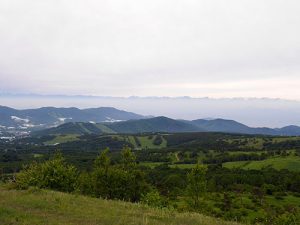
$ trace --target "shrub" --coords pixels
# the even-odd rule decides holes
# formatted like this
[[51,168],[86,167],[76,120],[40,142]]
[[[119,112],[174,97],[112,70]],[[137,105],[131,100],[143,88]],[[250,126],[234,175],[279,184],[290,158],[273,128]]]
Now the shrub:
[[64,159],[60,153],[56,153],[53,158],[45,162],[40,164],[34,163],[24,168],[21,172],[17,174],[16,178],[16,182],[17,188],[26,189],[31,186],[35,186],[41,188],[46,188],[66,192],[70,192],[74,191],[77,178],[77,171],[75,167],[66,163]]
[[143,195],[142,194],[141,201],[142,203],[148,205],[152,207],[156,207],[160,208],[163,207],[163,200],[159,193],[156,189],[154,189],[149,192]]
[[41,165],[36,163],[37,162],[33,162],[33,163],[29,165],[24,167],[22,171],[16,175],[16,185],[18,189],[27,189],[31,186],[39,186],[40,178],[41,174],[40,173],[41,169]]
[[89,173],[85,172],[82,172],[78,177],[77,181],[76,190],[80,193],[84,195],[89,195],[93,196],[93,191],[92,178]]

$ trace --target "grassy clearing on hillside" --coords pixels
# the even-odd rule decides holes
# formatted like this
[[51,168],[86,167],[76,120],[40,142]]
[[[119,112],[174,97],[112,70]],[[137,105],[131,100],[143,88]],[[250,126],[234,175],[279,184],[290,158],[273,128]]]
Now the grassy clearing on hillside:
[[195,168],[196,164],[173,164],[169,165],[171,168],[175,168],[186,169],[190,169]]
[[251,137],[247,138],[241,138],[227,139],[226,141],[231,144],[236,142],[238,144],[236,145],[241,145],[242,148],[249,148],[262,149],[263,147],[264,142],[263,138],[257,137]]
[[67,135],[58,135],[53,139],[49,141],[45,142],[45,144],[52,145],[58,143],[63,143],[70,142],[78,140],[79,135],[73,134],[69,134]]
[[230,155],[235,155],[246,154],[248,155],[255,154],[261,155],[268,152],[266,151],[255,151],[257,152],[249,151],[228,151],[230,152],[226,152]]
[[224,163],[223,166],[227,168],[233,168],[250,169],[254,169],[259,170],[265,167],[271,167],[278,170],[283,169],[288,169],[288,170],[300,172],[300,157],[296,156],[288,156],[286,157],[275,157],[260,161],[248,161],[230,162]]
[[115,133],[117,133],[108,127],[102,124],[96,124],[94,125],[105,133],[111,134]]
[[241,148],[249,148],[260,149],[262,150],[264,146],[265,143],[270,142],[274,144],[279,143],[290,141],[299,141],[300,139],[300,137],[250,137],[246,138],[238,138],[226,139],[226,143],[227,142],[231,144],[236,143],[238,146],[239,144]]
[[154,140],[156,136],[157,135],[149,136],[136,136],[140,144],[140,147],[133,136],[129,136],[127,137],[127,141],[131,143],[134,147],[136,149],[159,149],[167,147],[167,143],[166,139],[162,136],[162,140],[163,140],[161,144],[160,145],[156,145],[154,144]]
[[142,162],[140,163],[139,164],[139,165],[149,167],[153,169],[154,168],[163,164],[165,163],[161,162]]
[[278,143],[288,141],[295,141],[300,140],[300,137],[277,137],[272,139],[272,143]]
[[[239,161],[223,163],[223,167],[231,169],[234,168],[259,170],[266,167],[270,167],[278,170],[285,169],[292,171],[300,172],[300,157],[296,156],[289,156],[285,157],[279,156],[278,157],[270,158],[265,160],[259,161]],[[194,168],[196,164],[169,164],[169,167],[173,168],[188,169]],[[160,162],[141,162],[140,165],[147,166],[151,168],[153,168],[162,164],[164,163]]]
[[32,189],[26,191],[6,190],[0,186],[0,224],[21,225],[60,225],[58,224],[67,225],[131,225],[220,225],[237,225],[237,223],[231,222],[226,222],[216,219],[198,214],[190,213],[177,213],[173,211],[156,209],[151,208],[138,204],[127,203],[119,201],[109,201],[51,191]]
[[147,136],[138,137],[139,140],[142,146],[142,148],[155,149],[165,148],[167,146],[167,142],[165,138],[163,136],[162,138],[163,142],[159,145],[154,145],[153,143],[156,136],[155,134],[152,139],[148,139],[150,138]]

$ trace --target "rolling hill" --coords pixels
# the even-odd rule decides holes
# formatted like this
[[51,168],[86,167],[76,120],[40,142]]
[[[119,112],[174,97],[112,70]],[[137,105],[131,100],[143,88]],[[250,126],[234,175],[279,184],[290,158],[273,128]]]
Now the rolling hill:
[[265,127],[259,128],[253,128],[240,123],[233,120],[218,119],[210,120],[205,120],[201,119],[199,120],[194,120],[190,122],[191,124],[195,125],[201,129],[202,129],[209,132],[221,132],[230,133],[251,134],[273,135],[286,136],[299,136],[300,134],[300,127],[296,126],[288,126],[281,128],[277,128],[273,129]]
[[253,134],[288,136],[300,136],[300,127],[296,126],[288,126],[281,128],[277,128],[273,129],[264,127],[260,128],[253,128],[233,120],[217,119],[201,119],[189,121],[185,120],[177,120],[165,117],[147,117],[137,114],[109,107],[92,108],[88,109],[46,107],[35,109],[18,110],[0,105],[0,133],[2,137],[5,134],[28,134],[32,132],[40,135],[45,134],[79,134],[77,135],[88,134],[117,133],[135,133],[158,132],[178,133],[183,132],[221,132],[230,133]]
[[43,135],[74,134],[80,135],[87,134],[100,134],[109,133],[107,134],[120,133],[130,134],[137,133],[149,133],[158,132],[173,133],[196,132],[217,132],[243,134],[256,134],[282,136],[300,136],[300,127],[292,126],[277,129],[265,128],[252,128],[232,120],[214,119],[216,120],[194,120],[192,121],[176,120],[165,117],[155,117],[146,119],[132,120],[117,122],[93,123],[81,123],[76,122],[68,123],[55,127],[41,131],[33,132],[33,134],[39,136]]
[[204,131],[204,130],[192,124],[187,123],[182,121],[172,119],[165,117],[155,117],[155,118],[136,120],[124,121],[126,122],[112,123],[106,125],[113,130],[118,133],[138,133],[159,132],[177,133],[182,132],[195,132]]
[[120,122],[108,123],[96,123],[98,124],[90,123],[81,123],[77,122],[73,123],[68,123],[52,128],[40,131],[34,132],[33,131],[33,135],[37,136],[50,135],[73,134],[81,135],[86,134],[121,133],[141,133],[164,132],[169,133],[190,132],[194,132],[203,131],[203,130],[191,124],[184,122],[176,120],[171,119],[166,117],[156,117],[154,118],[145,119],[137,120],[132,120]]
[[51,127],[60,125],[64,123],[71,122],[89,122],[93,123],[108,122],[124,121],[128,120],[145,118],[144,116],[129,112],[124,111],[109,107],[92,108],[88,109],[68,108],[64,108],[46,107],[35,109],[18,110],[4,106],[0,106],[0,130],[6,130],[11,131],[15,130],[20,131],[26,131],[39,130]]
[[51,128],[39,131],[33,132],[34,136],[36,134],[40,136],[49,135],[54,135],[73,134],[79,135],[92,134],[114,133],[116,132],[112,130],[108,127],[102,124],[87,123],[79,122],[69,122],[56,127]]
[[200,120],[195,120],[191,121],[191,124],[195,125],[200,128],[207,131],[216,132],[221,132],[240,133],[249,133],[251,130],[251,128],[245,125],[232,120],[228,120],[220,119],[209,120],[199,119]]

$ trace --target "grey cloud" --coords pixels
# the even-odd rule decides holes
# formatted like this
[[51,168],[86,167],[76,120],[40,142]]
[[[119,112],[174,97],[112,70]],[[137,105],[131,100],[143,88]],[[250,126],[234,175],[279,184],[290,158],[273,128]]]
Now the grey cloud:
[[[40,1],[2,0],[0,6],[0,90],[11,92],[30,92],[54,94],[91,94],[120,96],[137,95],[165,95],[220,96],[223,92],[224,97],[239,96],[247,96],[300,98],[300,93],[296,91],[284,96],[284,91],[274,93],[273,88],[266,86],[266,91],[262,92],[256,85],[248,86],[247,81],[254,81],[278,79],[292,79],[299,77],[300,69],[300,2],[295,0],[284,1],[280,0],[233,0],[229,1],[215,0],[208,1],[200,0],[177,0],[130,1],[114,0],[109,1],[83,0]],[[179,85],[186,83],[207,84],[207,88],[197,89]],[[241,81],[243,86],[235,87],[229,92],[226,87],[227,83]],[[215,88],[211,88],[211,83],[218,83]],[[288,83],[281,88],[288,90]],[[223,89],[219,84],[225,83]],[[167,87],[174,85],[176,89]],[[164,91],[159,86],[165,86]],[[300,85],[296,78],[295,83]]]

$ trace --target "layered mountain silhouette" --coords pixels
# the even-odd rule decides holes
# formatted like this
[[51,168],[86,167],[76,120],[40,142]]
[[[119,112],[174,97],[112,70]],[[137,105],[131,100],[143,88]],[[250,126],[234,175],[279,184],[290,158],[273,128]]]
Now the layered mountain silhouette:
[[93,123],[122,121],[129,120],[146,118],[144,116],[129,112],[124,111],[109,107],[91,108],[87,109],[69,108],[64,108],[46,107],[35,109],[18,110],[4,106],[0,106],[0,129],[13,130],[38,130],[60,125],[69,122],[88,122]]
[[0,105],[0,130],[2,133],[11,131],[13,130],[31,132],[36,135],[61,134],[91,134],[114,133],[138,133],[161,132],[171,133],[192,132],[221,132],[230,133],[253,134],[292,136],[300,136],[300,127],[296,126],[288,126],[281,128],[274,129],[268,128],[253,128],[233,120],[217,119],[201,119],[189,121],[185,120],[177,120],[166,117],[148,117],[130,112],[120,110],[110,107],[105,107],[85,109],[71,108],[64,108],[46,107],[35,109],[18,110]]
[[172,133],[195,132],[222,132],[227,133],[250,134],[275,135],[282,136],[300,136],[300,127],[295,126],[291,126],[278,129],[264,128],[252,128],[232,120],[217,119],[213,120],[198,120],[190,121],[176,120],[165,117],[156,117],[147,119],[133,120],[111,123],[99,123],[95,124],[91,123],[67,123],[57,127],[37,132],[34,134],[40,136],[47,135],[70,134],[92,134],[115,133],[120,133],[124,134],[158,132]]

